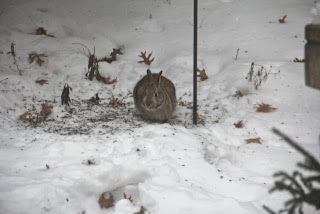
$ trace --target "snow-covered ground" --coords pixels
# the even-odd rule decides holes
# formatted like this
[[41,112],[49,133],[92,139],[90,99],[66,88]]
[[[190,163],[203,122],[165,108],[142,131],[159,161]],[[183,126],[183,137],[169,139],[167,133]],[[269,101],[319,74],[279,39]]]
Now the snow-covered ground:
[[[132,214],[144,207],[145,213],[158,214],[251,214],[264,213],[262,206],[267,205],[277,210],[290,195],[283,193],[268,193],[274,182],[273,173],[282,169],[292,171],[303,157],[270,131],[273,126],[292,137],[319,159],[320,109],[320,91],[304,86],[304,63],[293,63],[294,58],[304,59],[304,32],[305,25],[312,22],[317,11],[315,0],[199,0],[199,55],[198,68],[205,69],[209,78],[204,81],[198,80],[198,101],[201,124],[193,127],[191,110],[182,105],[178,105],[174,117],[175,125],[152,123],[143,120],[135,113],[132,95],[133,87],[149,67],[154,73],[163,70],[163,75],[172,80],[176,87],[178,102],[182,101],[187,105],[192,105],[192,59],[193,1],[179,0],[81,0],[77,1],[49,0],[0,0],[0,197],[0,214],[29,213]],[[114,85],[107,85],[95,80],[89,81],[85,76],[88,63],[87,50],[75,42],[86,46],[99,57],[109,56],[112,49],[121,47],[124,54],[111,64],[104,62],[99,63],[101,75],[118,79]],[[245,79],[253,61],[257,70],[260,64],[271,71],[266,82],[257,90]],[[45,121],[35,126],[18,119],[21,114],[39,112],[44,102],[53,106],[52,112]],[[60,97],[65,82],[73,89],[70,93],[72,103],[69,109],[61,105]],[[152,52],[156,60],[149,66],[137,63],[141,51]],[[41,67],[35,63],[29,64],[28,55],[31,51],[47,54]],[[103,192],[106,199],[111,194],[114,199],[114,207],[101,209],[98,202]],[[262,102],[278,109],[270,113],[259,113],[255,110]],[[13,41],[17,63],[22,72],[20,76],[10,53],[10,46]],[[52,37],[33,34],[38,27],[44,27]],[[119,99],[122,104],[114,108],[108,104],[112,96]],[[101,99],[99,106],[87,101],[97,93]],[[261,144],[253,143],[247,144],[246,139],[261,138]],[[317,213],[312,207],[305,207],[305,213]],[[287,14],[286,23],[280,24],[277,20]],[[41,79],[48,80],[47,84],[41,85],[34,82]],[[243,120],[243,128],[236,128],[234,124]],[[233,96],[241,90],[243,97]]]

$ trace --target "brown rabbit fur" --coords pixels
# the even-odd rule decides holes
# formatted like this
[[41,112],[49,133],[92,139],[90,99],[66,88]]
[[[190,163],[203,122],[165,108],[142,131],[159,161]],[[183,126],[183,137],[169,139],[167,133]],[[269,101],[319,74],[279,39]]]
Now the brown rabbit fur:
[[136,85],[133,92],[134,102],[136,108],[143,118],[153,121],[166,122],[164,121],[172,122],[171,117],[175,109],[176,105],[176,96],[175,87],[173,83],[167,78],[162,76],[162,70],[158,74],[152,73],[148,68],[147,73]]

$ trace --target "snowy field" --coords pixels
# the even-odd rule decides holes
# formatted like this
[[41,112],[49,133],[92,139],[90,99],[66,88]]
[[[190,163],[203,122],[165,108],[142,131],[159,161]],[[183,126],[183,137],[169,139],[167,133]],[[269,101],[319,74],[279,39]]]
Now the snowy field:
[[[309,0],[199,0],[199,30],[198,67],[205,70],[209,78],[204,81],[198,80],[198,102],[200,125],[192,126],[192,100],[193,0],[81,0],[77,1],[49,0],[0,0],[0,214],[46,213],[59,214],[142,214],[253,214],[266,213],[261,206],[267,205],[275,210],[281,209],[289,195],[281,192],[268,193],[274,182],[273,174],[280,170],[292,171],[303,157],[270,130],[275,127],[293,138],[316,157],[320,158],[319,138],[320,130],[320,91],[304,85],[304,63],[292,62],[295,58],[304,60],[304,27],[313,21],[317,2]],[[173,117],[175,125],[152,123],[141,119],[135,112],[132,95],[133,88],[149,67],[152,72],[161,72],[176,85],[178,104]],[[99,62],[100,75],[117,80],[113,85],[86,79],[88,67],[88,50],[78,43],[86,46],[99,57],[108,57],[114,48],[121,48],[122,53],[113,63]],[[262,65],[269,74],[267,80],[257,89],[246,78],[253,61],[256,72]],[[40,112],[44,103],[52,107],[52,112],[45,121],[34,123],[18,118],[26,112],[35,115]],[[66,82],[72,89],[70,93],[71,103],[70,107],[61,106],[61,93]],[[141,51],[151,52],[155,60],[150,66],[138,63]],[[29,63],[30,52],[45,54],[41,67],[35,62]],[[257,112],[257,108],[264,103],[271,105],[275,110],[268,113]],[[100,207],[102,193],[105,199],[114,197],[109,209]],[[101,100],[98,105],[89,101],[97,92]],[[308,214],[318,213],[311,207],[305,206],[304,211]],[[43,27],[48,35],[36,35],[36,30]],[[246,143],[248,139],[260,138],[260,143]],[[11,43],[15,44],[14,49],[17,68],[10,48]],[[114,105],[109,104],[113,97],[119,101]],[[287,14],[284,24],[277,21]],[[48,80],[42,86],[37,80]],[[243,126],[238,128],[234,125],[241,121]]]

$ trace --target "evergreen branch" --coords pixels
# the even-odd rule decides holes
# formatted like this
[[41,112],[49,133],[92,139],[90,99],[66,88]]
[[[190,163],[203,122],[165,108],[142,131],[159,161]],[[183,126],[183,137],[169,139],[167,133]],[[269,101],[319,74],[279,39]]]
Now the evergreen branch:
[[[280,180],[276,181],[273,188],[269,192],[280,191],[286,191],[292,195],[292,198],[288,200],[284,203],[284,208],[278,211],[278,213],[282,213],[293,214],[297,213],[299,214],[303,214],[303,204],[306,203],[310,205],[315,207],[316,211],[320,209],[320,189],[314,187],[316,182],[318,185],[320,182],[320,164],[310,153],[305,150],[295,142],[285,135],[276,129],[272,131],[281,137],[291,146],[304,156],[304,163],[299,162],[297,165],[299,168],[316,173],[316,174],[308,177],[304,177],[302,173],[298,171],[294,171],[291,176],[286,172],[281,171],[274,174],[274,177],[278,177]],[[265,206],[263,207],[269,214],[274,214],[276,213],[269,208]]]
[[270,214],[276,214],[276,212],[275,212],[270,208],[267,206],[263,205],[263,209]]

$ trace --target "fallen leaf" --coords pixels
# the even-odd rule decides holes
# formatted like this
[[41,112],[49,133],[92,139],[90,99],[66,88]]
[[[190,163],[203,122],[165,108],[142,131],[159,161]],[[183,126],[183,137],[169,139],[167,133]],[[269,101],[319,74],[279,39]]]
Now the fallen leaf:
[[41,116],[45,116],[45,117],[49,115],[50,114],[51,114],[53,106],[48,105],[48,103],[44,103],[43,105],[42,103],[42,109],[40,113]]
[[238,128],[243,128],[243,123],[241,119],[239,122],[235,123],[234,124],[235,127]]
[[248,139],[246,140],[247,144],[255,143],[259,144],[263,144],[261,142],[261,138],[259,137],[260,138],[256,138]]
[[116,98],[112,95],[111,99],[110,97],[109,105],[110,105],[114,108],[118,106],[119,102],[118,98]]
[[31,52],[30,54],[29,52],[29,56],[28,59],[30,64],[34,62],[36,59],[36,63],[41,67],[44,62],[44,60],[40,58],[42,57],[46,57],[48,56],[43,53],[39,54],[35,52]]
[[110,55],[112,57],[106,58],[108,57],[104,57],[96,60],[99,62],[105,61],[109,63],[110,64],[114,61],[116,61],[116,56],[119,55],[123,55],[122,51],[121,53],[121,48],[118,49],[114,48],[113,49],[113,50]]
[[198,72],[200,73],[196,76],[199,77],[200,77],[201,81],[203,81],[207,79],[208,79],[208,77],[205,71],[205,69],[199,70],[201,69],[197,69],[197,73]]
[[106,84],[113,84],[117,82],[117,78],[115,78],[111,80],[111,78],[109,77],[102,77],[102,81]]
[[258,112],[265,113],[269,113],[274,111],[278,109],[271,106],[272,105],[261,103],[263,104],[258,104],[258,107],[256,111]]
[[278,20],[280,24],[281,23],[286,23],[285,18],[286,20],[287,16],[287,15],[284,16],[282,16],[284,17]]
[[143,63],[147,65],[151,65],[151,64],[154,60],[155,58],[153,57],[150,61],[150,59],[152,55],[152,51],[148,56],[147,58],[146,55],[146,50],[145,52],[141,52],[141,55],[137,55],[142,58],[144,59],[140,61],[137,62],[139,63]]
[[88,159],[87,161],[87,165],[95,165],[95,160],[93,159]]
[[232,96],[235,97],[239,99],[239,98],[244,96],[242,92],[239,90],[237,91],[236,91],[235,95]]
[[114,200],[112,195],[110,194],[109,198],[107,199],[104,198],[104,194],[102,194],[98,201],[99,204],[101,209],[105,208],[107,209],[114,206]]
[[305,59],[300,59],[296,58],[292,61],[295,62],[300,63],[304,63],[305,61]]
[[48,34],[47,33],[47,29],[46,31],[43,27],[39,27],[38,29],[37,27],[35,34],[38,35],[45,35],[49,37],[54,37],[55,39],[55,36]]
[[46,169],[50,169],[50,167],[47,163],[46,165]]
[[21,120],[29,120],[30,118],[31,116],[32,118],[32,114],[28,112],[26,112],[22,114],[19,116],[20,121]]

